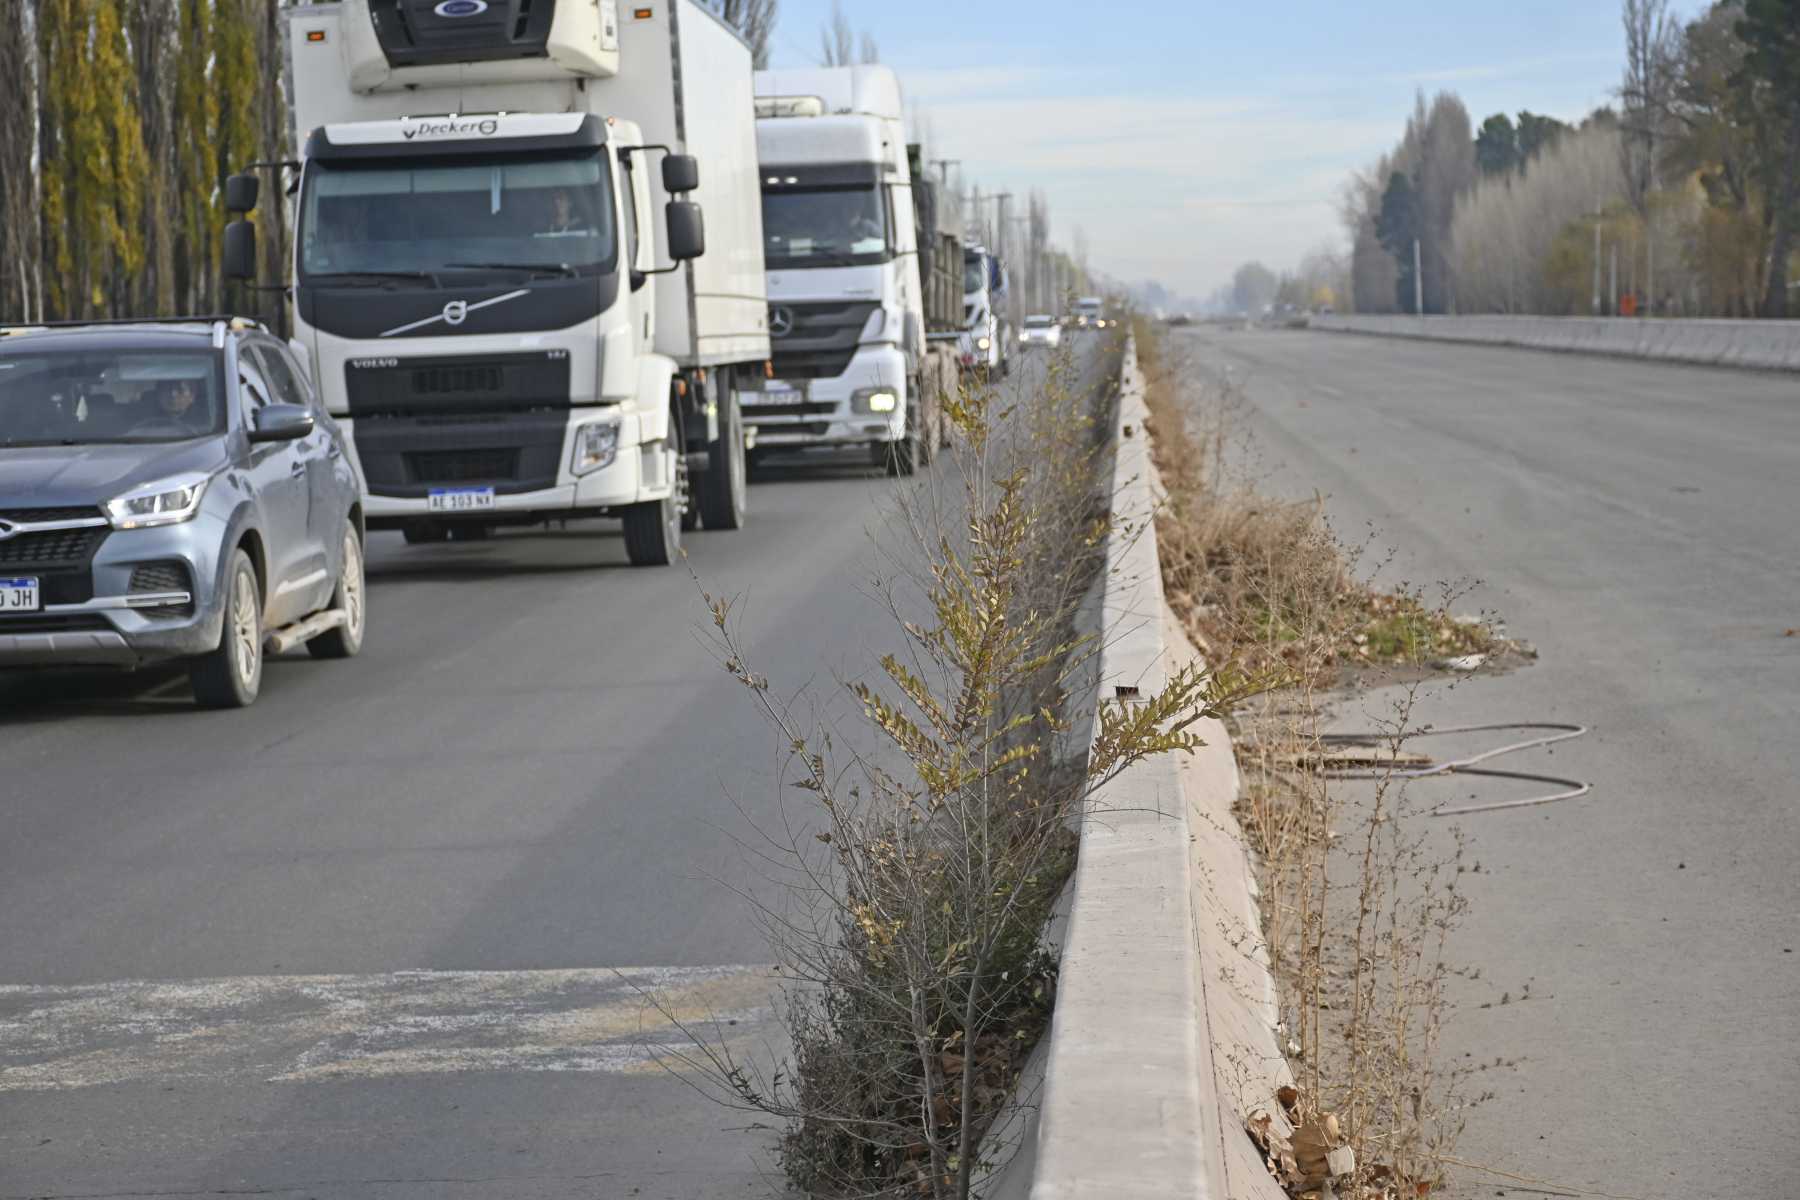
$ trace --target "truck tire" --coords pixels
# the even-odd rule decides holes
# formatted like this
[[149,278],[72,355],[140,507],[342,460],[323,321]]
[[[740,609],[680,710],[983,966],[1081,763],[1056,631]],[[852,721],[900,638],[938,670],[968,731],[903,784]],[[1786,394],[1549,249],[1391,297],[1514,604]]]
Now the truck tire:
[[345,520],[342,538],[342,565],[339,578],[329,603],[330,609],[342,609],[346,615],[345,624],[317,636],[306,643],[307,652],[315,659],[348,659],[359,653],[363,640],[366,617],[366,585],[361,541],[353,522]]
[[902,477],[912,476],[927,460],[924,450],[924,438],[921,426],[924,420],[920,392],[915,386],[910,395],[905,420],[905,433],[900,441],[886,444],[886,468],[890,475]]
[[260,586],[250,557],[241,549],[234,549],[225,578],[224,612],[219,646],[189,663],[189,674],[197,705],[212,709],[245,708],[255,701],[259,692],[263,668],[263,635]]
[[671,455],[675,481],[669,496],[661,500],[641,502],[626,507],[623,514],[623,532],[628,558],[633,566],[666,566],[674,562],[681,553],[681,537],[688,500],[688,481],[684,440],[679,410],[671,412],[665,451]]
[[745,458],[742,418],[736,393],[727,376],[722,375],[724,394],[720,410],[720,436],[709,448],[709,462],[704,476],[699,482],[699,513],[707,530],[737,530],[744,526],[747,516],[747,465]]

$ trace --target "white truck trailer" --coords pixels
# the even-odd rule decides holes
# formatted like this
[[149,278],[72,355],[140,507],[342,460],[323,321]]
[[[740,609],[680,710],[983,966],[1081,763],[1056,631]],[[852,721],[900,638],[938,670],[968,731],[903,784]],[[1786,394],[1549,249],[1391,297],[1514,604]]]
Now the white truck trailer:
[[913,194],[900,83],[891,69],[877,65],[757,72],[757,125],[774,376],[745,397],[745,420],[753,427],[758,448],[867,445],[877,461],[904,475],[930,456],[938,420],[923,380],[937,374],[924,317]]
[[403,529],[409,541],[483,536],[495,526],[591,516],[621,517],[631,562],[663,565],[677,556],[683,528],[739,528],[745,517],[745,444],[737,397],[748,379],[763,377],[769,353],[750,50],[737,34],[694,0],[666,0],[622,9],[614,0],[341,0],[286,9],[299,166],[293,287],[296,334],[327,406],[347,431],[365,485],[368,526]]

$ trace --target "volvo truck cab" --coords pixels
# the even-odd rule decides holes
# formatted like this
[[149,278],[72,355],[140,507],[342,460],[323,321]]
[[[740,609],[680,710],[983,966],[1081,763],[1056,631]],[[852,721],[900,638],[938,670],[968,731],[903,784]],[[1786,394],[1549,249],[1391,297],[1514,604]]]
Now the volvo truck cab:
[[685,528],[738,528],[745,519],[744,437],[737,400],[745,379],[761,376],[769,351],[749,50],[736,33],[693,0],[620,11],[614,0],[345,0],[286,9],[300,159],[293,262],[295,337],[327,406],[345,428],[364,485],[368,526],[402,529],[410,542],[482,536],[497,526],[590,516],[620,517],[634,564],[672,562]]

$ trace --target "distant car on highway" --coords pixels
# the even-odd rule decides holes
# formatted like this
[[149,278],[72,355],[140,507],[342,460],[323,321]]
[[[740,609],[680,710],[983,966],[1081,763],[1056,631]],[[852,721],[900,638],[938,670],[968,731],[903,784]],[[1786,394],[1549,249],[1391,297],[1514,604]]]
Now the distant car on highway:
[[316,658],[344,658],[359,652],[365,631],[363,519],[357,475],[340,431],[320,407],[290,350],[258,324],[237,318],[0,328],[0,668],[67,664],[133,667],[165,660],[185,660],[197,702],[206,707],[244,707],[255,701],[262,684],[264,654],[304,643]]
[[1077,328],[1099,330],[1106,329],[1109,323],[1106,318],[1104,300],[1099,297],[1083,297],[1076,300],[1073,307],[1073,314]]
[[1024,347],[1040,346],[1054,348],[1060,346],[1062,331],[1054,316],[1046,314],[1033,314],[1025,317],[1020,336],[1020,344]]

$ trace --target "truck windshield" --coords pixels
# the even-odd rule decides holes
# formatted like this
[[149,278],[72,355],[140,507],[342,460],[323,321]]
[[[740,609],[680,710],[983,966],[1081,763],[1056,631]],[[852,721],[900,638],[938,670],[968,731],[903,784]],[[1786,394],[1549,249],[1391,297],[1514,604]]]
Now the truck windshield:
[[111,351],[93,348],[31,351],[23,346],[12,352],[0,351],[0,447],[181,441],[222,433],[226,412],[217,352]]
[[985,260],[980,256],[965,257],[963,289],[965,293],[974,293],[983,289],[986,282],[984,267]]
[[378,281],[418,275],[428,280],[445,271],[511,269],[585,275],[607,272],[616,267],[617,241],[608,169],[603,150],[551,157],[503,156],[412,161],[314,162],[310,167],[300,219],[301,267],[303,277],[357,277]]
[[771,268],[784,268],[871,264],[887,261],[891,254],[885,208],[879,190],[873,186],[838,188],[788,188],[763,190],[763,219],[766,265]]

